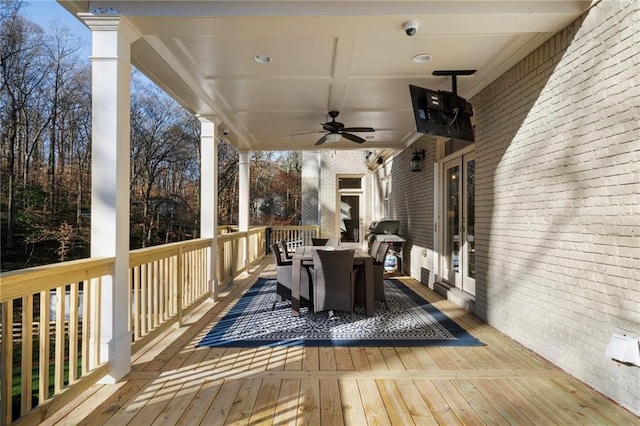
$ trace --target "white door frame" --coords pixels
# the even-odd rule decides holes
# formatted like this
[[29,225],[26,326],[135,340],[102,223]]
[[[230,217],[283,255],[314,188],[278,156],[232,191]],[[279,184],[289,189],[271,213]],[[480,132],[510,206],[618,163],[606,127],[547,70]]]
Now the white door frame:
[[[469,253],[469,238],[466,226],[467,215],[466,206],[467,182],[465,169],[468,161],[475,159],[475,145],[471,145],[443,158],[434,165],[435,178],[434,182],[435,200],[434,215],[435,219],[434,228],[434,245],[436,249],[435,262],[436,281],[445,281],[475,296],[475,279],[468,274],[468,259],[465,253]],[[447,246],[446,236],[447,222],[447,206],[445,198],[445,191],[446,180],[444,175],[447,165],[455,166],[456,160],[460,169],[460,173],[463,183],[458,191],[461,202],[459,206],[460,227],[459,236],[459,265],[458,272],[451,277],[447,276],[449,272],[446,263],[447,257],[443,251]]]

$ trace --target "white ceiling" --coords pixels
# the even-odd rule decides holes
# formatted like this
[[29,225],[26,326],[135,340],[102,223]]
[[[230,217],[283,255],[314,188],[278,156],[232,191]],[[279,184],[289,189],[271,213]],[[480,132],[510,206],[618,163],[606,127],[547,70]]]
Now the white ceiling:
[[[328,120],[327,110],[340,110],[339,120],[349,127],[374,127],[377,132],[357,134],[374,137],[361,145],[346,141],[324,144],[322,148],[403,149],[417,138],[408,86],[412,84],[436,90],[451,90],[451,78],[431,76],[433,70],[478,69],[473,77],[458,77],[458,94],[469,99],[555,33],[568,25],[590,7],[591,1],[470,0],[372,1],[255,1],[233,0],[227,1],[88,1],[89,13],[111,8],[124,16],[142,36],[132,47],[132,63],[193,113],[216,118],[229,133],[228,140],[240,149],[261,150],[315,150],[314,142],[321,136],[321,123]],[[403,30],[403,23],[410,20],[419,22],[417,34],[410,38]],[[421,64],[412,63],[411,58],[420,52],[432,55],[432,60]],[[254,61],[255,54],[267,54],[273,57],[272,63],[260,64]],[[79,4],[86,8],[87,2],[70,3],[58,0],[71,10]],[[317,132],[293,137],[290,133]]]

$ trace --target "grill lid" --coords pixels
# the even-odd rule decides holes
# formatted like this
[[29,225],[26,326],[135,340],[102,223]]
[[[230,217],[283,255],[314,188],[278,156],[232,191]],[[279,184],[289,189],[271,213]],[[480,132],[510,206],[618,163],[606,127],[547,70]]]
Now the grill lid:
[[386,219],[382,219],[378,221],[373,221],[370,225],[368,230],[370,234],[398,234],[400,226],[400,221],[396,220]]

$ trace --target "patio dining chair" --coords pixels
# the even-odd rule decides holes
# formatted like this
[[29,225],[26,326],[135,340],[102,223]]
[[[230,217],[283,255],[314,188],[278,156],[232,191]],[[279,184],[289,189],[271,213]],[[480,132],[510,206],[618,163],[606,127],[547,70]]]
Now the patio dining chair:
[[[280,249],[279,243],[274,243],[269,247],[276,263],[276,278],[277,282],[276,289],[276,296],[272,307],[272,311],[275,307],[276,303],[287,300],[291,300],[291,292],[293,268],[293,262],[290,260],[283,260],[283,255]],[[311,302],[311,281],[308,269],[303,266],[300,276],[300,298],[301,305],[306,304],[313,309]]]
[[374,300],[383,301],[388,310],[388,305],[385,294],[384,287],[384,267],[385,259],[389,251],[390,247],[388,243],[382,242],[379,246],[376,253],[373,264],[374,292]]
[[372,242],[369,252],[369,253],[372,257],[376,258],[378,249],[381,243],[381,241],[376,239]]
[[312,245],[315,246],[325,246],[329,240],[328,238],[312,238]]
[[280,240],[278,243],[280,247],[281,253],[283,254],[283,258],[286,260],[288,260],[292,259],[293,255],[289,253],[286,240]]
[[357,272],[353,264],[354,250],[325,250],[319,249],[314,251],[313,256],[313,303],[315,312],[327,311],[331,311],[335,310],[349,312],[353,321],[354,295],[355,279]]

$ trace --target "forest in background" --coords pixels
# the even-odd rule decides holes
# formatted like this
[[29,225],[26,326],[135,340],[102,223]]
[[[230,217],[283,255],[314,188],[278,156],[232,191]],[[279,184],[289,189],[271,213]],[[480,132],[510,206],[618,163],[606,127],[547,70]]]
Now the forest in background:
[[[0,4],[0,214],[2,259],[1,270],[5,271],[89,256],[91,180],[91,65],[80,56],[81,42],[65,28],[54,24],[46,30],[23,16],[25,1],[3,0]],[[130,249],[197,238],[199,233],[199,185],[200,123],[196,118],[134,69],[131,82]],[[250,158],[250,225],[273,225],[300,224],[300,178],[302,157],[300,152],[254,152]],[[233,146],[220,139],[218,167],[219,173],[218,223],[222,225],[238,224],[238,154]]]

